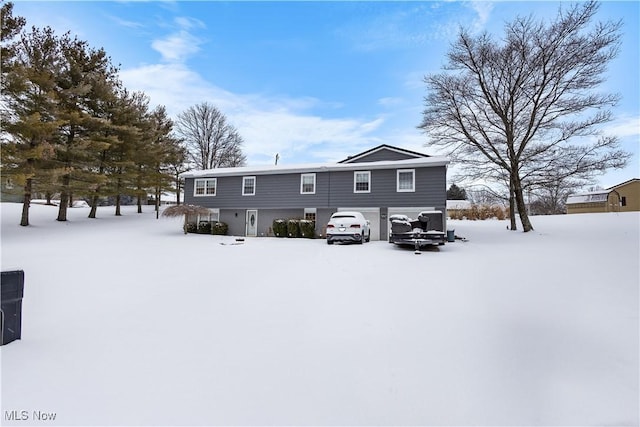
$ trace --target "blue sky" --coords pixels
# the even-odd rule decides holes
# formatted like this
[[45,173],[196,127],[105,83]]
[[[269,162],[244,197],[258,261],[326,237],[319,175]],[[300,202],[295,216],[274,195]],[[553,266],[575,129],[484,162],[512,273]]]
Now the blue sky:
[[[121,68],[120,76],[128,90],[142,90],[150,96],[152,105],[164,104],[173,117],[190,106],[207,101],[221,109],[243,136],[249,165],[272,164],[278,152],[281,164],[333,162],[383,143],[431,154],[438,154],[425,145],[426,138],[415,127],[420,123],[426,89],[422,77],[440,71],[448,48],[461,26],[476,32],[487,31],[500,35],[505,21],[530,14],[546,20],[555,16],[559,7],[569,5],[560,1],[508,2],[469,1],[353,2],[308,2],[112,1],[108,2],[16,1],[13,14],[26,17],[28,26],[51,26],[58,34],[68,31],[96,47],[102,47]],[[602,2],[598,20],[624,20],[621,54],[610,64],[608,81],[601,89],[622,94],[623,99],[614,111],[615,119],[606,130],[620,136],[624,147],[635,154],[628,168],[599,177],[599,184],[606,187],[640,176],[639,148],[640,142],[640,5],[637,1]]]

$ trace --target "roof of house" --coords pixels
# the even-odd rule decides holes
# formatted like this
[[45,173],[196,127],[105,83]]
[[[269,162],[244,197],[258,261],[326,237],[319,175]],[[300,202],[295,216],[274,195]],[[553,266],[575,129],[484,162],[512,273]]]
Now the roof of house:
[[412,157],[418,158],[423,157],[431,157],[431,156],[413,151],[397,147],[391,146],[386,144],[382,144],[378,146],[352,156],[350,156],[346,159],[340,161],[337,163],[348,163],[353,162],[365,156],[370,155],[376,152],[383,150],[388,150],[408,155]]
[[616,189],[628,184],[636,181],[640,181],[637,177],[611,187],[607,189],[599,190],[589,192],[574,194],[567,197],[566,204],[587,203],[591,203],[606,202],[609,194]]
[[607,190],[613,190],[626,185],[628,184],[636,181],[640,181],[640,179],[638,178],[633,178],[624,182],[611,187]]
[[315,172],[368,170],[398,168],[408,168],[438,166],[444,166],[450,163],[447,157],[431,156],[433,157],[424,157],[402,160],[368,162],[354,163],[322,163],[287,165],[272,165],[220,168],[205,170],[184,172],[181,176],[185,178],[211,177],[230,176],[257,175],[263,175],[293,173],[311,173]]
[[606,190],[607,191],[592,192],[588,193],[576,194],[569,196],[566,201],[566,204],[591,203],[606,202],[610,191]]

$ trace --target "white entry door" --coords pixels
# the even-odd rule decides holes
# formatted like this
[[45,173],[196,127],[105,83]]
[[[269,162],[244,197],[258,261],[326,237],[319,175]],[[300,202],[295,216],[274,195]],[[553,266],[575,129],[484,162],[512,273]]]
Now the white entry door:
[[257,236],[257,214],[258,214],[257,210],[247,210],[246,215],[246,236],[250,236],[255,237]]

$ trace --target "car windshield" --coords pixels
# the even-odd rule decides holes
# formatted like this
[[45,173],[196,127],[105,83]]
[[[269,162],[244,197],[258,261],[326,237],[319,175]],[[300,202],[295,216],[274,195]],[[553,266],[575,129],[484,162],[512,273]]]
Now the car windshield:
[[355,218],[355,216],[353,215],[335,215],[331,217],[334,219],[343,218]]

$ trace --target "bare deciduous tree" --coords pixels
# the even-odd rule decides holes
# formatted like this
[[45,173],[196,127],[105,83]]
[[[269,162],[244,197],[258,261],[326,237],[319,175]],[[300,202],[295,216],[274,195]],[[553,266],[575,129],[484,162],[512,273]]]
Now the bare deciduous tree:
[[230,167],[241,166],[245,164],[246,158],[242,152],[242,146],[243,140],[235,127],[228,123],[225,115],[213,105],[205,102],[191,107],[179,115],[175,124],[175,131],[185,143],[191,160],[194,164],[196,169],[210,169],[220,167]]
[[[561,178],[579,177],[584,180],[607,169],[624,167],[630,155],[619,149],[617,138],[603,135],[599,126],[611,120],[609,108],[617,103],[619,95],[597,93],[595,89],[603,82],[607,65],[619,52],[621,22],[592,23],[599,5],[592,1],[573,5],[567,10],[560,9],[556,18],[547,24],[528,18],[517,18],[505,26],[505,34],[501,43],[486,33],[476,37],[463,30],[449,50],[446,71],[425,77],[429,92],[425,100],[426,107],[420,127],[428,135],[431,145],[446,148],[454,160],[464,163],[470,174],[487,179],[508,180],[512,203],[517,210],[525,232],[533,229],[526,208],[524,190],[541,182]],[[515,230],[515,213],[512,207],[511,228]]]

